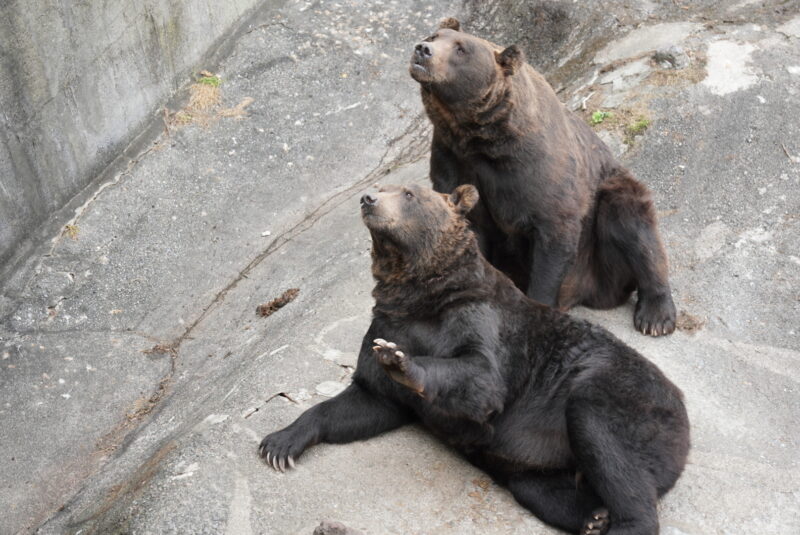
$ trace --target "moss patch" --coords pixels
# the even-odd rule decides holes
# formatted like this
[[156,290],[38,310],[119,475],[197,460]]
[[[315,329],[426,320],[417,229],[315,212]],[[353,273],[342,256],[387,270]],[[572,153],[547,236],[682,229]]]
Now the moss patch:
[[598,110],[593,112],[590,118],[590,124],[595,125],[601,124],[603,122],[608,118],[613,116],[612,112]]
[[625,134],[624,142],[629,145],[633,145],[635,137],[644,133],[651,124],[651,120],[642,116],[640,116],[627,125],[624,130]]

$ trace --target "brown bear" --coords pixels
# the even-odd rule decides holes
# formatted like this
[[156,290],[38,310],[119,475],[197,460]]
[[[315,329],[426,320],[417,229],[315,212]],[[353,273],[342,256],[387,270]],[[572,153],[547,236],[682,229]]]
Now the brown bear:
[[476,185],[483,200],[470,216],[483,253],[497,267],[506,272],[529,297],[564,310],[579,304],[594,308],[613,308],[627,301],[633,290],[638,290],[633,325],[643,333],[658,336],[674,332],[676,313],[668,280],[667,257],[656,227],[656,215],[649,191],[621,165],[583,119],[565,109],[546,80],[527,63],[517,46],[505,48],[460,31],[459,22],[446,18],[435,33],[415,46],[409,72],[420,85],[423,104],[434,127],[429,174],[435,190],[447,194],[460,184]]
[[466,215],[479,199],[475,187],[463,184],[447,196],[421,186],[385,187],[378,194],[362,196],[362,219],[371,233],[375,300],[371,325],[364,336],[353,381],[340,395],[312,407],[286,428],[264,437],[259,452],[273,468],[284,471],[309,447],[320,442],[345,443],[368,438],[417,420],[510,490],[518,501],[542,520],[567,531],[589,535],[657,533],[656,499],[671,488],[684,468],[689,446],[689,424],[681,393],[657,367],[603,329],[527,298],[511,280],[482,257]]

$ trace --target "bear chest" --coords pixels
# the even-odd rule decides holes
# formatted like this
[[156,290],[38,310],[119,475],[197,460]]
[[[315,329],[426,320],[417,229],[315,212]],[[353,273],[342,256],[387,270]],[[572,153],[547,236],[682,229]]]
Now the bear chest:
[[530,218],[530,210],[534,208],[536,204],[535,192],[529,185],[534,179],[530,172],[513,165],[494,163],[481,158],[471,158],[464,161],[461,167],[462,183],[469,183],[477,187],[481,198],[480,203],[491,217],[492,221],[506,234],[512,234],[524,231]]

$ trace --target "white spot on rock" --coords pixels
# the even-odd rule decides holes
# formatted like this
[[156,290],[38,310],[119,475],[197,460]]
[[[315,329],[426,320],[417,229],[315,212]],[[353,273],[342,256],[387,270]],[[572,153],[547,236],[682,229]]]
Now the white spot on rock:
[[340,356],[342,355],[341,351],[340,351],[336,349],[328,349],[323,352],[323,358],[326,360],[333,361],[337,361]]
[[176,475],[171,478],[173,480],[178,480],[186,478],[192,476],[194,472],[198,470],[199,466],[200,465],[196,462],[189,464],[185,469],[183,469]]
[[714,94],[721,96],[748,88],[757,82],[758,78],[749,65],[751,54],[756,48],[750,43],[741,44],[731,41],[721,40],[709,44],[708,49],[707,76],[702,83]]
[[735,244],[735,248],[740,248],[748,242],[757,243],[759,244],[764,243],[772,239],[772,233],[762,228],[756,228],[743,232]]
[[295,393],[291,393],[291,397],[296,401],[301,402],[311,399],[311,394],[305,389],[300,389]]

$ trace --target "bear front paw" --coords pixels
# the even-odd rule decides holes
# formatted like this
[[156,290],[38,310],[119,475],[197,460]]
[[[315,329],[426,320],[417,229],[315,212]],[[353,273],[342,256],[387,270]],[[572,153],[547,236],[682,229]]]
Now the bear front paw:
[[640,295],[637,302],[634,317],[634,324],[636,329],[646,335],[655,336],[659,336],[671,334],[675,330],[676,322],[676,309],[671,297],[668,293],[667,295],[653,296]]
[[394,380],[421,395],[424,389],[424,385],[422,381],[422,369],[414,363],[403,351],[399,350],[395,343],[379,338],[374,340],[375,345],[373,350],[379,363],[389,375]]
[[295,458],[299,457],[305,448],[303,441],[298,439],[290,429],[286,429],[267,435],[261,442],[259,448],[259,453],[262,458],[266,460],[267,464],[276,470],[283,472],[288,468],[295,468]]

